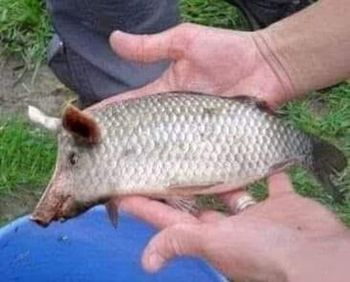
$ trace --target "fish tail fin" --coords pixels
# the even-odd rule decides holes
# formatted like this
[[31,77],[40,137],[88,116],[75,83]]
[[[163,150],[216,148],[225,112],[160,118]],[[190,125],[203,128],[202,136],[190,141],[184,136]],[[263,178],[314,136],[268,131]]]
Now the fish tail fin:
[[332,180],[332,176],[336,176],[346,168],[347,164],[347,160],[343,152],[333,145],[325,141],[318,138],[312,137],[312,159],[311,170],[314,175],[327,191],[333,197],[335,201],[340,202],[343,200],[343,195],[342,193]]

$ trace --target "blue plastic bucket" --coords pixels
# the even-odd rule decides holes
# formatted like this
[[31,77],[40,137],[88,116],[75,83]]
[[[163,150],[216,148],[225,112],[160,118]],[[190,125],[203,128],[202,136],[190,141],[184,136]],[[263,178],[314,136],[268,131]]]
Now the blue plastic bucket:
[[196,281],[207,282],[227,281],[221,274],[201,259],[183,257],[172,260],[167,266],[157,273],[153,274],[146,273],[141,266],[141,254],[148,241],[157,232],[151,226],[125,213],[120,214],[118,229],[114,228],[108,221],[104,207],[100,206],[93,209],[79,217],[63,223],[56,222],[45,228],[41,228],[26,217],[21,218],[0,229],[0,281],[43,281],[47,282],[52,281],[129,281]]

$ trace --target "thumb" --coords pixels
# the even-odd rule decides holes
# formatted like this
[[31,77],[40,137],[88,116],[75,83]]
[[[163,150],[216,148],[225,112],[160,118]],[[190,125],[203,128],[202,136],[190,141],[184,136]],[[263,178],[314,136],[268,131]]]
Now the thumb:
[[125,33],[121,31],[114,31],[111,35],[109,40],[112,48],[115,52],[126,59],[128,59],[146,63],[164,59],[171,59],[176,60],[182,57],[191,38],[190,33],[191,35],[194,28],[187,24],[182,24],[163,32],[151,35],[137,35]]
[[150,242],[143,253],[142,262],[144,268],[150,272],[157,272],[167,261],[176,256],[187,255],[202,255],[205,241],[206,232],[203,232],[202,225],[194,224],[179,224],[165,229],[155,236]]
[[271,175],[268,179],[268,189],[270,197],[275,197],[283,195],[287,193],[289,193],[289,194],[294,192],[293,186],[289,177],[286,173],[282,172]]

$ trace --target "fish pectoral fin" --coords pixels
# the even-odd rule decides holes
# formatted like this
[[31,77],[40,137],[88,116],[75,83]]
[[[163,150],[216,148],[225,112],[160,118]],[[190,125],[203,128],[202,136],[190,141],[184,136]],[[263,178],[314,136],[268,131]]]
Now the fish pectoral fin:
[[119,202],[118,199],[114,198],[114,199],[109,200],[105,205],[107,212],[108,217],[113,226],[113,227],[117,228],[118,222],[118,206]]
[[173,197],[166,198],[164,199],[166,203],[173,207],[173,208],[177,209],[181,211],[188,212],[192,214],[197,214],[200,210],[200,208],[197,202],[197,198],[195,197],[187,197],[175,196],[171,196]]
[[176,195],[177,194],[182,195],[186,195],[203,194],[201,193],[215,186],[221,185],[224,183],[220,182],[217,182],[219,183],[215,183],[201,184],[195,185],[177,184],[168,186],[169,192],[172,194]]

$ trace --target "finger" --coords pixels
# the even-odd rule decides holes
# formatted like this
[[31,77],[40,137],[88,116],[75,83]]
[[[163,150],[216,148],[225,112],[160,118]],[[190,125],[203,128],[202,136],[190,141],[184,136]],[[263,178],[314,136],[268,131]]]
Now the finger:
[[161,268],[167,261],[176,256],[187,255],[201,255],[207,232],[203,232],[202,226],[197,224],[194,225],[190,224],[180,224],[165,229],[155,236],[150,242],[143,253],[142,262],[144,269],[150,272],[155,272]]
[[150,223],[156,227],[162,229],[168,226],[180,223],[190,223],[195,224],[200,223],[195,217],[190,214],[177,210],[165,204],[158,201],[149,199],[144,197],[136,196],[132,197],[126,197],[121,199],[119,205],[120,209],[132,214],[141,219],[145,221]]
[[204,210],[206,211],[202,211],[198,216],[198,219],[203,222],[210,223],[217,222],[221,220],[226,218],[227,216],[224,214],[223,213],[211,210]]
[[163,32],[151,35],[138,35],[125,33],[121,31],[116,31],[111,34],[110,39],[110,45],[115,52],[124,58],[141,62],[152,62],[164,59],[171,59],[176,60],[182,57],[188,46],[193,34],[194,28],[188,28],[188,24],[183,24],[167,30]]
[[218,195],[218,196],[226,205],[233,214],[236,214],[237,212],[237,206],[240,200],[243,197],[251,196],[250,195],[246,190],[242,188],[242,189]]
[[269,195],[270,197],[274,197],[279,196],[286,193],[293,193],[294,191],[293,186],[288,175],[285,173],[279,173],[273,175],[268,178],[268,185]]

